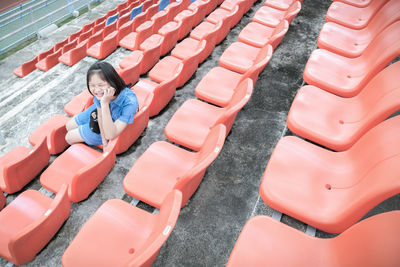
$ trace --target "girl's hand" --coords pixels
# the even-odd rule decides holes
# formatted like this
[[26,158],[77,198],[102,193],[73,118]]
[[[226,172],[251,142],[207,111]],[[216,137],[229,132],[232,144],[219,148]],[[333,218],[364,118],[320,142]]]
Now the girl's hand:
[[115,92],[115,89],[112,87],[108,87],[108,88],[104,90],[104,93],[101,99],[101,103],[108,104],[109,102],[113,100]]

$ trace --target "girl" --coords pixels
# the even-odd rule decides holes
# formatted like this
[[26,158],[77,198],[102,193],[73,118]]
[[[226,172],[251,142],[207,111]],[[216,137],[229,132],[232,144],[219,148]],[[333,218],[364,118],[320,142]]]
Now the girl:
[[133,123],[134,116],[138,108],[138,101],[134,92],[129,89],[123,80],[109,63],[105,62],[95,62],[89,69],[87,73],[87,87],[89,91],[94,97],[94,104],[84,111],[73,117],[66,125],[67,130],[66,139],[67,143],[71,145],[75,143],[84,142],[90,145],[96,145],[103,144],[103,148],[105,148],[109,140],[114,139],[126,128],[127,124]]

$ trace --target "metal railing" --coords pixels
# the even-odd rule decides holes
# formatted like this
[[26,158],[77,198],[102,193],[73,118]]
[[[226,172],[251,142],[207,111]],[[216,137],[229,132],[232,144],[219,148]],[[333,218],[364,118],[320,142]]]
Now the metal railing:
[[90,6],[92,2],[99,2],[100,0],[32,0],[1,14],[0,15],[0,54],[12,47],[35,36],[39,37],[38,32],[42,29],[54,23],[61,21],[66,18],[72,16],[73,10],[79,10],[87,6],[90,12]]

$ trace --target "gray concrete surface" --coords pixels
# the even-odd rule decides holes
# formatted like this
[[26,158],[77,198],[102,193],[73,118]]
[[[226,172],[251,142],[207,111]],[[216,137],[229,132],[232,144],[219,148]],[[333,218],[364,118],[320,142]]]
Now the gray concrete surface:
[[[292,23],[282,43],[275,51],[271,60],[260,76],[251,99],[239,114],[219,156],[208,169],[202,182],[193,197],[182,210],[175,228],[167,242],[162,248],[153,266],[224,266],[244,223],[253,216],[260,214],[271,215],[273,210],[265,205],[259,195],[259,185],[268,160],[277,142],[282,136],[291,134],[286,127],[286,117],[292,101],[298,89],[303,84],[302,73],[309,55],[316,47],[316,40],[320,29],[324,22],[324,16],[331,0],[304,0],[302,10]],[[0,130],[7,143],[0,145],[0,155],[4,154],[16,145],[28,145],[27,136],[54,113],[63,113],[63,106],[74,96],[84,89],[86,70],[96,59],[87,57],[72,68],[60,64],[46,73],[37,70],[23,79],[12,76],[12,70],[20,64],[64,38],[86,23],[106,13],[106,11],[116,6],[121,2],[105,1],[88,16],[85,15],[60,28],[51,38],[41,40],[0,62]],[[194,97],[194,89],[201,79],[210,69],[218,64],[218,59],[226,47],[236,40],[241,29],[250,21],[256,10],[262,6],[264,1],[258,1],[205,62],[199,66],[198,70],[191,80],[177,92],[174,98],[161,114],[151,119],[144,135],[125,153],[117,157],[116,165],[104,181],[87,200],[73,204],[70,217],[49,244],[26,266],[61,266],[61,255],[82,226],[104,201],[113,198],[121,198],[129,202],[130,197],[125,194],[122,187],[122,180],[137,158],[155,141],[164,140],[163,129],[173,114],[184,101]],[[395,209],[400,209],[400,195],[397,195],[374,208],[367,216]],[[304,232],[307,225],[284,214],[281,221]],[[117,51],[105,59],[115,65],[126,55],[131,53],[119,47]],[[41,189],[38,177],[24,189]],[[329,237],[334,236],[317,230],[318,237]],[[7,203],[13,200],[18,194],[7,196]],[[151,211],[152,208],[139,202],[139,206]],[[0,267],[7,264],[6,260],[0,259]]]

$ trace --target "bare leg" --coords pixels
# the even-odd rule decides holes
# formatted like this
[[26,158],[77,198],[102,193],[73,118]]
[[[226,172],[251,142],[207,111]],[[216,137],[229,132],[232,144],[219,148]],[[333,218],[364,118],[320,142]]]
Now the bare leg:
[[78,128],[78,126],[74,118],[71,119],[67,122],[66,127],[67,131],[71,131],[72,130]]
[[67,132],[65,139],[66,139],[67,143],[71,145],[76,143],[80,143],[84,142],[84,141],[79,132],[78,127]]

